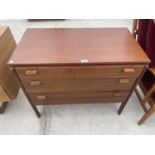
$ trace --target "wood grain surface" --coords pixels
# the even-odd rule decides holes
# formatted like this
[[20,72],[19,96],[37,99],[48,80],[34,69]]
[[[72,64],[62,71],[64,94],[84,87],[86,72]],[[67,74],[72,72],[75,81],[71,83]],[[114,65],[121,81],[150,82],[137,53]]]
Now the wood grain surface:
[[21,41],[10,59],[9,64],[10,66],[15,68],[14,70],[29,101],[37,116],[40,117],[39,111],[37,109],[36,105],[60,104],[77,103],[100,103],[121,102],[123,103],[118,113],[120,113],[128,101],[137,84],[150,61],[149,59],[130,33],[127,28],[60,28],[56,29],[52,28],[46,29],[27,29]]
[[21,41],[12,56],[9,62],[10,65],[47,65],[51,64],[54,65],[69,64],[81,64],[85,63],[94,64],[111,64],[118,63],[116,64],[127,63],[147,63],[150,61],[141,48],[131,35],[127,28],[61,28],[53,29],[55,28],[43,29],[35,29],[31,28],[27,29]]
[[[32,67],[16,67],[16,69],[18,72],[19,76],[23,79],[66,79],[85,79],[102,78],[108,78],[132,77],[137,78],[143,69],[144,67],[144,65],[94,65],[92,66],[86,65],[82,66],[60,66]],[[130,72],[130,70],[135,70],[132,72]]]
[[[39,85],[38,86],[30,85],[30,81],[26,81],[22,80],[23,84],[28,92],[78,92],[84,92],[103,91],[109,91],[126,90],[130,90],[136,79],[116,78],[109,78],[105,79],[82,79],[78,80],[74,79],[67,80],[63,79],[59,80],[41,80]],[[127,80],[130,82],[126,83],[120,82],[120,80]]]
[[9,101],[17,96],[19,89],[19,80],[18,82],[17,78],[13,72],[12,72],[7,64],[7,63],[9,59],[16,47],[16,43],[10,30],[9,27],[0,27],[0,87],[2,87],[0,94],[0,101]]

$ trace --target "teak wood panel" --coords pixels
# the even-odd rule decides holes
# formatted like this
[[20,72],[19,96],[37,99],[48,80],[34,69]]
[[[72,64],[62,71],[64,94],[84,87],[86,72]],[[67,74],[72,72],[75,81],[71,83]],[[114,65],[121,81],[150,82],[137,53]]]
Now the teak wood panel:
[[[0,35],[1,33],[0,40],[0,84],[3,89],[4,90],[5,90],[2,94],[6,93],[6,101],[8,101],[7,97],[8,98],[9,96],[9,100],[10,100],[16,97],[19,89],[19,82],[13,71],[12,72],[7,64],[7,63],[11,55],[15,49],[16,47],[16,43],[10,30],[9,27],[0,27]],[[3,101],[5,101],[4,99]]]
[[40,80],[40,84],[38,85],[31,85],[30,81],[23,81],[22,79],[23,84],[26,89],[28,93],[31,92],[78,92],[97,91],[109,91],[126,90],[130,90],[136,79],[132,78],[115,78],[117,79],[110,78],[112,79],[109,78],[105,79],[72,79],[68,80],[64,79],[58,80]]
[[8,28],[7,26],[3,26],[1,27],[0,28],[0,36],[1,36],[5,33]]
[[29,93],[29,95],[41,96],[45,96],[46,99],[46,96],[51,96],[55,98],[67,98],[71,97],[74,98],[78,98],[83,97],[81,98],[88,97],[120,97],[127,96],[129,92],[127,91],[118,91],[108,92],[106,91],[102,92],[98,92],[92,91],[94,92],[61,92],[57,93],[53,92],[44,93],[46,92],[38,93]]
[[1,102],[6,101],[10,101],[10,98],[2,87],[0,85],[0,101],[3,101]]
[[43,29],[35,29],[27,29],[23,37],[15,51],[12,56],[9,62],[10,66],[33,65],[55,65],[78,64],[82,64],[86,62],[90,64],[134,64],[132,63],[138,64],[142,64],[149,63],[150,61],[142,49],[134,39],[130,33],[127,28],[65,28],[60,28],[53,29],[55,28]]
[[131,77],[137,78],[140,74],[142,70],[145,67],[142,65],[110,65],[112,66],[105,65],[101,65],[95,66],[70,66],[46,67],[16,67],[16,70],[17,72],[21,78],[22,79],[65,79],[74,79],[101,78],[108,78],[115,77],[113,78],[122,77]]
[[[6,27],[4,32],[3,33],[1,37],[0,35],[0,76],[2,75],[6,67],[10,68],[7,66],[8,59],[10,58],[10,57],[16,46],[16,44],[10,31],[8,27]],[[1,30],[1,26],[0,28]]]
[[5,89],[7,93],[10,97],[12,99],[16,97],[18,93],[20,86],[19,82],[16,76],[12,70],[11,72],[8,66],[6,66],[4,73],[1,77],[2,85]]
[[51,93],[37,94],[29,94],[30,97],[34,104],[38,105],[55,104],[62,104],[79,103],[108,103],[112,102],[115,103],[119,102],[123,102],[127,96],[128,93],[124,93],[123,95],[119,96],[114,96],[114,94],[112,92],[108,94],[107,92],[102,92],[104,93],[94,93],[91,97],[90,93],[87,93],[87,95],[83,94],[84,95],[78,94],[74,95],[71,93],[69,97],[69,94],[57,95],[52,95]]

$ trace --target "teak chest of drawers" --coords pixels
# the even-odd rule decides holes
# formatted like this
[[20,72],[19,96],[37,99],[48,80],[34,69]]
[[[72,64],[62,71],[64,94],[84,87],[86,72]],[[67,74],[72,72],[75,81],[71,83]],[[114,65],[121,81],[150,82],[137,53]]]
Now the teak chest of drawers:
[[122,103],[118,113],[121,113],[128,100],[145,71],[150,61],[141,48],[132,37],[129,31],[125,28],[81,28],[76,29],[72,28],[64,29],[49,29],[28,29],[25,33],[21,41],[10,59],[9,64],[16,74],[27,97],[38,117],[41,115],[37,109],[36,105],[62,104],[77,103],[101,103],[120,102]]

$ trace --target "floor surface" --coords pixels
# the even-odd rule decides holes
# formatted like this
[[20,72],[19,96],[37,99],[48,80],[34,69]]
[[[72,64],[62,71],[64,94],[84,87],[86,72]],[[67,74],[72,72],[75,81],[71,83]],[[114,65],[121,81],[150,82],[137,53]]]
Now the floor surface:
[[[28,101],[22,91],[20,90],[18,97],[9,104],[6,109],[5,113],[0,115],[0,134],[55,134],[102,134],[106,135],[127,134],[155,134],[155,115],[152,116],[144,125],[140,126],[137,125],[137,122],[143,114],[142,108],[140,106],[137,98],[133,92],[133,94],[123,112],[120,116],[117,114],[117,110],[121,103],[115,104],[89,104],[67,105],[39,106],[39,109],[42,114],[42,118],[38,119],[32,109]],[[128,27],[131,32],[132,20],[72,20],[52,21],[30,22],[26,20],[0,20],[0,26],[4,25],[10,26],[12,32],[17,43],[19,42],[26,28],[33,27],[33,28],[38,27],[56,27],[54,28],[63,27],[121,27]]]

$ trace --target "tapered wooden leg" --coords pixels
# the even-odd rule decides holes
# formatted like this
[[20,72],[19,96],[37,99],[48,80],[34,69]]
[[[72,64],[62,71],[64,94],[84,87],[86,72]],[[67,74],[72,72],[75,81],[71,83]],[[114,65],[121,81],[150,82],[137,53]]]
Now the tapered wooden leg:
[[34,111],[38,118],[40,118],[41,114],[40,113],[35,105],[31,103],[31,100],[30,103]]
[[118,110],[117,114],[118,112],[119,116],[122,112],[127,103],[128,102],[123,102]]
[[16,70],[13,69],[13,70],[17,77],[20,83],[20,85],[23,91],[27,97],[27,98],[33,109],[38,118],[40,118],[41,115],[36,106],[31,100],[24,87],[16,71]]
[[154,111],[155,113],[155,107],[151,107],[144,115],[138,122],[138,125],[142,125],[149,117]]
[[0,108],[0,114],[4,113],[5,110],[8,102],[3,102]]
[[122,101],[122,103],[120,107],[117,112],[119,115],[121,114],[129,99],[132,94],[131,92],[123,103]]
[[129,99],[133,92],[134,91],[135,91],[137,85],[140,81],[140,80],[144,74],[147,68],[146,66],[145,66],[141,74],[137,80],[136,82],[135,80],[135,83],[130,91],[130,92],[127,98],[126,99],[121,105],[117,112],[119,115],[121,114]]

